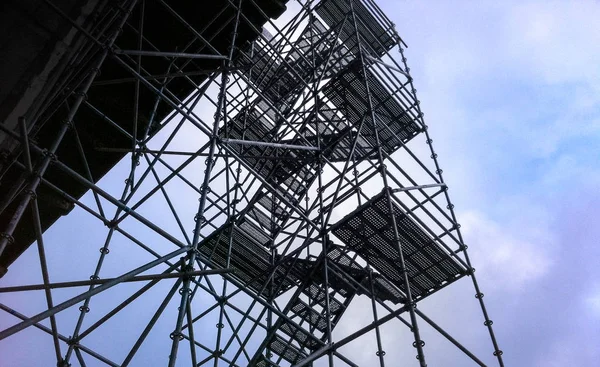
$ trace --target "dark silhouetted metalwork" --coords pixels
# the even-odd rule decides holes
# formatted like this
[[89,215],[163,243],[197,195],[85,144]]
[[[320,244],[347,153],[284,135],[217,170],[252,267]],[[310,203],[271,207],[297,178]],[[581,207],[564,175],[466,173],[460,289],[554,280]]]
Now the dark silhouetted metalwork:
[[[423,327],[429,327],[479,366],[485,363],[417,307],[421,301],[464,277],[471,278],[490,336],[497,364],[504,365],[461,233],[404,56],[404,43],[374,0],[231,0],[214,2],[150,0],[98,1],[88,17],[75,19],[49,0],[40,5],[62,19],[75,32],[72,49],[43,97],[16,122],[1,125],[6,151],[2,172],[0,263],[3,273],[35,241],[43,274],[43,284],[0,284],[3,298],[19,292],[43,292],[47,303],[41,312],[29,316],[3,303],[0,308],[15,317],[13,325],[0,331],[1,341],[33,327],[51,336],[58,366],[93,363],[121,366],[134,365],[139,351],[161,320],[170,319],[169,356],[156,356],[169,366],[182,365],[247,366],[426,365],[428,350],[423,339]],[[78,218],[92,217],[105,234],[91,279],[69,278],[70,269],[49,271],[48,253],[58,246],[47,244],[45,230],[72,210],[66,220],[78,226]],[[123,333],[123,325],[110,322],[125,309],[148,307],[154,311],[139,330],[125,328],[134,335],[121,354],[95,350],[93,337]],[[388,358],[384,347],[402,343],[412,345],[417,355]],[[122,270],[118,276],[104,274],[110,251],[120,250]],[[103,295],[128,283],[139,287],[117,300]],[[412,339],[393,338],[381,329],[392,322]],[[152,288],[168,282],[154,303],[140,300]],[[358,360],[351,347],[358,342],[373,353]],[[127,172],[119,189],[110,171],[119,161],[120,173]],[[74,320],[70,328],[57,326],[57,314],[66,313]],[[72,291],[58,303],[56,293],[60,288]],[[349,315],[352,306],[359,310],[363,321]],[[72,269],[82,266],[79,258],[69,259]],[[136,248],[123,255],[123,242]]]

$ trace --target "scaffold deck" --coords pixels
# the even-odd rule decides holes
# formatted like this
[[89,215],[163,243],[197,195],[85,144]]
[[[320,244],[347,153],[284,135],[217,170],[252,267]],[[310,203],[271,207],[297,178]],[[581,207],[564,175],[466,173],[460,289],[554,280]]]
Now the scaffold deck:
[[[423,130],[416,121],[416,114],[407,110],[415,106],[402,106],[398,101],[368,68],[366,78],[363,75],[361,63],[354,62],[342,73],[332,80],[324,87],[323,92],[329,101],[344,113],[348,125],[357,128],[365,118],[361,132],[360,149],[355,152],[355,157],[360,158],[361,152],[371,152],[373,147],[378,146],[369,106],[369,99],[373,102],[378,135],[381,146],[388,154],[392,153]],[[368,94],[364,79],[368,79]],[[345,151],[347,151],[351,143],[347,141]],[[342,160],[348,156],[341,156]]]
[[293,345],[289,343],[285,340],[279,336],[275,336],[275,337],[269,345],[269,348],[275,353],[283,357],[287,361],[294,364],[307,357],[307,354],[303,352]]
[[356,33],[352,19],[347,19],[347,16],[352,16],[351,10],[353,10],[357,20],[357,24],[358,32],[361,38],[361,46],[370,48],[374,55],[380,56],[384,54],[399,42],[397,38],[392,32],[393,27],[387,18],[380,13],[370,11],[367,7],[367,2],[353,0],[350,5],[349,1],[337,0],[326,0],[319,3],[316,8],[316,12],[324,21],[330,27],[334,27],[341,22],[344,22],[340,37],[342,41],[354,54],[358,54],[358,43],[356,37]]
[[298,279],[291,274],[285,274],[285,269],[280,267],[269,282],[269,276],[273,269],[271,255],[266,247],[267,236],[259,229],[246,221],[246,225],[235,226],[229,225],[223,227],[203,241],[199,248],[200,252],[212,268],[227,268],[227,259],[229,253],[229,268],[233,270],[232,276],[238,280],[244,286],[266,298],[274,296],[274,291],[280,294],[295,286]]
[[344,243],[359,254],[384,277],[389,280],[406,295],[406,289],[400,267],[398,245],[402,250],[408,274],[412,296],[416,299],[420,299],[447,284],[452,282],[467,274],[466,269],[461,265],[429,235],[396,205],[392,202],[400,243],[396,241],[393,230],[387,193],[383,192],[344,218],[333,226],[332,233]]

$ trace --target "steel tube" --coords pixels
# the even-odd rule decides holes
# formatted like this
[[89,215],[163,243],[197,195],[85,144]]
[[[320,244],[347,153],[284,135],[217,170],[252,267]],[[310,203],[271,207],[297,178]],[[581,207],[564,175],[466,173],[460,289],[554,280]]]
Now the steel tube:
[[401,192],[413,190],[422,190],[420,189],[439,187],[445,188],[448,186],[444,183],[439,183],[441,184],[429,184],[416,186],[404,187],[393,189],[392,188],[392,192],[396,193],[397,192]]
[[[147,283],[124,301],[110,311],[85,330],[79,334],[75,339],[80,340],[84,338],[93,331],[123,309],[124,308],[155,285],[159,283],[160,279],[156,279]],[[172,264],[162,274],[166,274],[174,270],[177,266],[177,264]]]
[[139,349],[145,339],[169,303],[177,291],[177,289],[181,283],[183,279],[179,278],[171,288],[169,292],[165,298],[161,303],[146,326],[130,351],[121,364],[121,367],[127,367]]
[[[405,292],[410,316],[415,348],[417,349],[418,357],[421,367],[427,367],[422,347],[423,343],[421,339],[416,316],[412,305],[417,306],[413,301],[410,287],[410,283],[398,231],[396,220],[394,213],[392,201],[387,179],[387,171],[384,164],[384,160],[380,140],[376,116],[373,107],[373,103],[371,98],[369,80],[365,78],[364,83],[368,101],[369,108],[376,139],[379,159],[384,187],[385,187],[389,206],[389,213],[391,213],[391,223],[397,248],[398,249],[400,270],[403,276],[403,280],[406,291]],[[359,49],[359,54],[362,64],[363,75],[368,75],[365,65],[364,55],[361,46],[361,39],[357,24],[357,19],[352,1],[350,1],[350,8],[354,22],[354,27],[356,34],[357,42]]]
[[391,320],[402,313],[408,310],[409,306],[404,306],[399,309],[377,320],[346,337],[337,342],[325,346],[317,350],[310,355],[308,357],[297,364],[296,364],[291,367],[302,367],[308,365],[317,359],[334,350],[338,349],[351,342],[357,338],[369,332]]
[[[79,281],[63,282],[44,284],[27,285],[21,286],[4,287],[0,288],[0,293],[5,293],[27,291],[62,288],[86,286],[97,285],[101,285],[113,281],[118,278],[108,278],[104,279],[99,279]],[[193,271],[185,273],[177,272],[178,273],[157,274],[136,276],[123,281],[120,283],[137,282],[142,281],[178,278],[185,276],[215,275],[234,272],[232,269],[217,269],[211,270]]]
[[38,314],[18,324],[8,328],[0,332],[0,340],[4,339],[34,324],[68,308],[78,303],[116,285],[123,282],[168,260],[185,252],[189,251],[189,247],[184,247],[149,263],[111,280],[91,290],[70,299],[48,310]]
[[[73,106],[70,110],[66,118],[60,126],[57,134],[52,144],[41,161],[36,176],[32,177],[24,190],[26,194],[20,201],[4,233],[5,235],[0,238],[0,255],[3,253],[12,235],[20,221],[24,213],[25,209],[29,203],[42,178],[54,156],[69,126],[85,97],[86,93],[97,74],[107,55],[108,48],[102,54],[90,69],[89,74],[77,94],[77,97]],[[115,32],[108,42],[109,47],[114,42],[119,32]],[[125,22],[129,13],[128,11],[123,17],[122,22]],[[133,0],[132,5],[136,3]]]
[[137,50],[121,50],[117,49],[112,51],[117,54],[137,56],[142,56],[165,57],[181,58],[200,59],[226,60],[227,60],[227,56],[208,54],[194,54],[190,53],[170,52],[147,51]]
[[[76,351],[80,349],[87,354],[101,361],[110,366],[119,367],[117,364],[111,361],[90,349],[79,343],[75,343]],[[5,305],[0,302],[0,309],[14,316],[23,321],[28,320],[28,317]],[[52,335],[52,330],[49,328],[39,323],[34,323],[32,326],[51,335]],[[70,343],[71,339],[61,334],[58,334],[58,338],[65,343]]]
[[237,144],[244,145],[261,146],[277,148],[288,149],[302,150],[315,151],[319,151],[320,149],[316,147],[310,146],[294,145],[275,143],[259,141],[242,140],[234,139],[221,139],[220,142],[227,144]]
[[424,313],[417,309],[416,308],[415,313],[425,321],[448,340],[463,352],[469,357],[476,363],[480,366],[485,367],[487,366],[467,349],[446,332],[428,317]]

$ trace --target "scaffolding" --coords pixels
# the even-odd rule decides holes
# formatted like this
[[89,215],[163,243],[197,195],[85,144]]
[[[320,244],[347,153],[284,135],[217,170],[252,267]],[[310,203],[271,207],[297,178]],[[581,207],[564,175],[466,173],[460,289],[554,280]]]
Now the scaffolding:
[[[466,276],[471,279],[498,365],[503,366],[502,358],[433,146],[404,54],[405,45],[389,19],[372,0],[275,1],[229,0],[203,8],[190,2],[127,0],[100,2],[92,22],[78,24],[49,1],[45,3],[78,28],[79,46],[41,107],[20,119],[16,130],[2,125],[2,132],[15,141],[7,164],[3,166],[2,235],[0,242],[0,265],[5,270],[33,243],[37,243],[44,284],[0,286],[1,293],[43,291],[47,307],[36,315],[25,315],[1,302],[0,307],[19,321],[0,332],[0,341],[35,327],[51,337],[57,366],[85,365],[91,361],[112,366],[135,364],[137,352],[160,319],[171,319],[169,366],[183,365],[182,358],[195,366],[308,366],[359,365],[344,347],[367,336],[375,341],[372,365],[394,365],[395,360],[385,360],[383,326],[393,322],[410,333],[417,357],[406,355],[406,364],[428,365],[421,329],[425,323],[462,352],[475,365],[487,365],[417,307],[421,301]],[[48,268],[44,232],[61,216],[75,209],[107,229],[91,279],[54,283]],[[137,299],[157,283],[170,282],[167,291],[120,361],[86,343],[94,335],[104,333],[112,318],[126,308],[145,307]],[[110,278],[101,278],[104,264],[117,238],[134,245],[153,259]],[[95,301],[112,288],[128,282],[144,285],[89,323]],[[126,163],[126,177],[118,193],[99,180],[121,159]],[[366,299],[366,326],[347,316],[348,308]],[[67,334],[60,332],[55,316],[68,312],[77,320]],[[76,294],[57,304],[53,299],[53,289],[76,289]],[[211,332],[199,330],[205,319],[217,321]],[[163,311],[174,303],[173,316]],[[74,287],[89,287],[82,293]]]

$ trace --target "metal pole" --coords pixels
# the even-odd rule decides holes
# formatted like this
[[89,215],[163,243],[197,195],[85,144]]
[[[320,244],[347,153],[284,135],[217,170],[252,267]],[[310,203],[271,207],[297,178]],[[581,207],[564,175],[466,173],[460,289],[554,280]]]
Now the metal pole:
[[[225,70],[222,75],[219,98],[214,118],[213,128],[211,134],[209,135],[210,141],[209,155],[206,161],[206,165],[199,206],[197,214],[197,220],[193,236],[192,245],[193,251],[189,255],[188,267],[192,267],[196,260],[196,251],[198,247],[201,229],[205,223],[204,213],[212,170],[214,166],[214,156],[217,144],[219,123],[221,119],[221,115],[225,107],[227,83],[229,79],[227,69],[231,67],[234,49],[236,42],[240,10],[238,9],[236,20],[234,26],[231,43],[228,52],[228,56],[224,58],[223,66]],[[174,367],[177,355],[183,322],[190,295],[189,280],[187,277],[184,281],[183,290],[179,312],[177,319],[175,330],[172,335],[173,341],[169,358],[169,367]]]
[[[113,281],[118,278],[107,278],[103,279],[96,279],[80,281],[61,282],[55,283],[28,285],[20,286],[4,287],[0,288],[0,293],[6,293],[27,291],[40,290],[75,287],[97,285],[101,285]],[[216,269],[212,270],[207,270],[161,274],[142,275],[133,277],[122,281],[121,283],[135,282],[166,279],[179,278],[187,276],[194,276],[215,275],[219,274],[232,273],[234,269]]]
[[[372,269],[368,268],[368,277],[370,286],[371,294],[371,301],[373,317],[375,322],[377,322],[378,317],[376,303],[375,298],[375,294],[373,282],[373,273]],[[376,356],[378,356],[380,365],[381,367],[385,367],[384,357],[386,352],[382,348],[381,333],[378,325],[375,329],[376,334],[377,348]]]
[[[42,235],[42,230],[39,212],[39,208],[35,196],[34,199],[30,201],[33,220],[40,262],[44,284],[49,284],[49,279]],[[22,142],[23,153],[25,157],[25,162],[28,174],[32,175],[33,169],[29,145],[29,141],[27,131],[27,125],[24,117],[19,117],[19,123]],[[55,317],[51,316],[50,320],[55,352],[58,366],[62,363],[62,356]],[[47,289],[45,292],[45,296],[48,309],[53,308],[53,302],[51,292]]]
[[171,288],[164,300],[163,300],[147,325],[122,363],[120,367],[127,367],[139,349],[145,339],[171,300],[177,291],[178,287],[182,283],[182,279],[178,278],[174,285]]
[[[475,296],[478,300],[484,319],[484,324],[487,328],[494,349],[493,354],[496,358],[500,367],[504,367],[503,357],[502,359],[503,352],[499,347],[492,325],[493,323],[488,314],[483,298],[483,294],[480,290],[477,280],[473,271],[472,270],[470,275],[472,280],[473,286],[476,292]],[[425,130],[428,145],[436,168],[436,172],[439,177],[439,182],[444,182],[442,172],[435,152],[431,143],[432,141],[427,130]],[[466,247],[463,240],[462,235],[459,229],[457,229],[458,238],[460,242],[468,268],[473,270]],[[454,210],[454,206],[451,202],[447,191],[444,192],[448,209],[454,222],[457,223],[456,216]],[[403,49],[400,47],[400,52],[405,70],[409,70],[403,53]],[[423,115],[418,104],[417,108],[422,125],[425,125]],[[416,98],[416,91],[411,77],[409,81],[413,93]]]
[[317,359],[332,351],[340,348],[361,336],[388,322],[409,309],[409,306],[404,306],[399,309],[390,313],[383,317],[362,328],[342,339],[332,344],[327,345],[315,351],[305,359],[291,367],[301,367],[309,365]]
[[199,59],[223,60],[227,60],[227,56],[208,54],[193,54],[189,53],[169,52],[148,51],[136,50],[124,50],[116,49],[112,51],[116,54],[119,54],[135,56],[143,56],[166,57],[180,58]]
[[319,151],[319,148],[311,146],[293,145],[286,144],[274,143],[259,141],[242,140],[236,139],[221,139],[220,142],[227,144],[235,144],[256,146],[260,146],[277,148],[288,149],[302,150],[315,151]]
[[480,366],[485,367],[487,366],[467,349],[463,346],[451,336],[443,329],[434,322],[422,312],[418,309],[415,310],[415,311],[419,317],[420,317],[425,321],[448,340],[468,356],[476,363]]
[[[78,341],[75,345],[76,351],[80,350],[93,357],[101,361],[110,366],[120,367],[117,364],[111,361],[81,344]],[[0,309],[1,309],[23,321],[30,319],[28,317],[5,305],[0,302]],[[34,323],[32,326],[47,333],[48,334],[52,335],[53,331],[49,328],[39,323]],[[65,343],[71,343],[71,339],[61,334],[58,334],[58,338]]]
[[[117,31],[106,44],[107,48],[105,48],[101,55],[91,68],[86,80],[76,94],[77,96],[73,106],[65,119],[60,126],[56,137],[50,147],[43,152],[43,157],[38,167],[36,175],[32,177],[24,190],[25,195],[20,201],[0,240],[0,255],[3,253],[9,241],[13,242],[12,236],[24,213],[27,206],[34,195],[43,175],[46,171],[52,160],[56,158],[55,154],[62,140],[81,104],[82,103],[91,84],[97,75],[100,67],[104,61],[108,53],[108,49],[114,42],[119,33]],[[121,24],[125,22],[131,10],[135,4],[135,0],[133,0],[130,8],[123,17]]]
[[34,324],[68,308],[107,289],[123,282],[172,258],[190,250],[190,247],[183,247],[171,253],[118,277],[95,288],[70,299],[48,310],[38,314],[32,317],[27,320],[6,329],[0,332],[0,340],[4,339]]
[[399,239],[399,235],[393,207],[391,195],[387,180],[387,171],[384,162],[380,140],[377,120],[371,99],[368,75],[366,68],[359,30],[357,24],[357,18],[354,9],[353,0],[348,0],[354,23],[354,29],[356,33],[357,45],[361,62],[368,102],[369,110],[376,139],[379,159],[380,168],[389,206],[390,220],[398,250],[400,270],[403,276],[406,297],[411,321],[414,340],[413,346],[417,349],[418,357],[421,367],[427,367],[423,351],[424,342],[421,339],[416,316],[414,310],[416,304],[413,300],[410,287],[410,281],[408,275],[408,270],[405,263],[402,246]]

